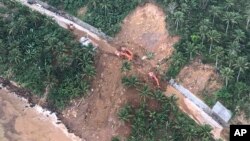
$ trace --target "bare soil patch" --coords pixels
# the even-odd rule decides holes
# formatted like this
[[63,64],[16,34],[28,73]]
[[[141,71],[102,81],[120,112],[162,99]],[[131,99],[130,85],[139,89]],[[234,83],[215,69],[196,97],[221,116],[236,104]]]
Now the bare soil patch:
[[[154,55],[153,59],[149,60],[144,60],[145,63],[150,65],[143,66],[143,70],[149,71],[153,68],[159,68],[163,60],[171,56],[174,49],[173,46],[179,39],[178,37],[174,37],[170,36],[166,28],[165,18],[166,18],[165,14],[163,10],[157,6],[151,3],[148,3],[143,6],[138,7],[128,16],[124,19],[122,26],[121,31],[116,37],[113,43],[117,46],[121,46],[129,48],[129,49],[141,59],[144,55],[145,57],[148,52],[152,52]],[[168,68],[165,64],[164,71]]]
[[246,124],[244,125],[250,124],[250,120],[246,118],[246,116],[244,112],[243,111],[239,111],[235,117],[231,120],[231,124],[244,124],[242,125]]
[[[172,45],[178,40],[178,38],[169,36],[166,29],[165,18],[164,12],[159,8],[152,4],[146,4],[145,6],[139,7],[124,20],[121,31],[110,44],[103,40],[91,38],[99,48],[99,57],[96,64],[97,74],[93,81],[91,90],[88,97],[83,100],[76,100],[71,102],[71,106],[64,110],[61,117],[63,121],[75,134],[80,136],[87,141],[93,141],[97,140],[102,141],[110,141],[112,137],[118,135],[124,139],[130,134],[130,125],[120,121],[117,115],[119,110],[124,104],[129,103],[133,105],[133,107],[138,107],[140,103],[140,97],[136,91],[137,90],[125,89],[121,83],[121,80],[124,75],[137,75],[142,81],[152,83],[147,74],[148,72],[156,67],[157,63],[167,57],[171,56],[173,49]],[[132,63],[132,70],[127,73],[121,73],[122,59],[114,55],[115,51],[121,47],[128,47],[135,54],[135,58]],[[140,59],[145,55],[147,51],[154,52],[156,57],[150,61]],[[156,109],[160,106],[153,100],[148,100],[151,109]],[[86,33],[76,30],[74,32],[78,39],[82,36],[86,36]]]
[[203,94],[211,94],[221,88],[222,84],[221,79],[220,81],[219,76],[216,72],[214,68],[214,67],[211,66],[206,64],[202,64],[200,60],[198,58],[195,60],[190,64],[186,66],[182,69],[177,77],[177,81],[182,85],[189,90],[194,94],[201,98],[205,97],[204,96]]
[[100,60],[97,66],[97,75],[93,82],[92,89],[90,93],[90,96],[83,100],[83,102],[77,107],[79,101],[74,102],[70,107],[66,109],[63,113],[64,122],[77,134],[82,136],[84,140],[90,141],[94,140],[107,141],[111,140],[112,136],[118,135],[124,136],[128,135],[129,130],[125,130],[128,128],[117,118],[117,113],[120,108],[127,100],[130,95],[135,100],[134,94],[125,94],[125,90],[121,83],[121,74],[120,69],[121,65],[121,61],[119,58],[107,55],[108,54],[103,54],[100,56]]
[[87,10],[87,6],[83,6],[85,7],[81,7],[77,12],[77,16],[81,18],[84,17],[85,13],[86,15]]

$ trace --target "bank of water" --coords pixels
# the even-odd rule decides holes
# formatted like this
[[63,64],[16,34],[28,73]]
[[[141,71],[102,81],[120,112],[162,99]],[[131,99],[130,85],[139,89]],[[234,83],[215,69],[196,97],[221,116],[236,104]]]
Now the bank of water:
[[55,114],[43,109],[39,106],[30,107],[26,99],[21,98],[5,89],[0,89],[0,141],[81,141],[81,139],[73,134],[68,132],[64,125],[59,122]]

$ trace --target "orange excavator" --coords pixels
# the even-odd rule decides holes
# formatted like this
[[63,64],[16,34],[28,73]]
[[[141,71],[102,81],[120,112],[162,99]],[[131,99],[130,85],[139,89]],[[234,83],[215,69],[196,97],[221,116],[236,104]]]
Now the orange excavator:
[[116,50],[118,51],[115,51],[115,54],[119,57],[125,58],[130,61],[132,61],[133,57],[133,54],[129,49],[122,47],[120,51]]
[[153,79],[154,82],[157,87],[160,87],[160,84],[158,79],[154,73],[155,72],[149,72],[148,74],[151,79]]
[[[120,50],[116,50],[115,53],[118,57],[126,58],[127,60],[132,61],[133,57],[133,53],[128,49],[124,47],[123,46]],[[158,79],[154,73],[155,72],[149,72],[148,74],[151,79],[153,79],[154,82],[157,87],[160,87],[160,84]]]

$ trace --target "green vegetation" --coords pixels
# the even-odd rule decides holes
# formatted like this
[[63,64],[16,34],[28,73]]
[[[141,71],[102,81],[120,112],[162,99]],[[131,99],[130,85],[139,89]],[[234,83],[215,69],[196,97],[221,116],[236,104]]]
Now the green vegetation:
[[[214,0],[154,0],[166,13],[168,18],[166,18],[168,24],[168,28],[171,33],[181,36],[181,39],[175,46],[176,51],[170,60],[171,61],[171,65],[166,73],[166,79],[173,78],[176,76],[185,64],[194,59],[197,55],[202,56],[203,63],[213,64],[218,72],[220,73],[225,83],[225,87],[222,91],[226,90],[230,97],[221,98],[221,92],[216,93],[216,98],[224,103],[229,108],[234,111],[238,106],[247,113],[250,113],[249,109],[244,108],[245,103],[250,104],[248,99],[250,99],[249,95],[250,87],[246,88],[244,91],[249,92],[241,97],[235,97],[236,93],[230,88],[236,88],[238,81],[248,86],[250,85],[250,70],[250,66],[249,62],[250,58],[250,29],[249,25],[250,21],[250,4],[249,0],[226,0],[222,1]],[[143,0],[137,0],[131,1],[119,0],[115,1],[107,0],[91,0],[93,1],[85,0],[86,1],[78,0],[73,1],[65,0],[63,4],[60,0],[45,0],[57,7],[63,8],[67,11],[76,10],[83,6],[87,6],[88,10],[83,20],[102,30],[109,35],[114,35],[119,31],[121,22],[125,16],[139,4],[142,4],[149,1]],[[70,12],[74,14],[76,12]]]
[[[215,99],[222,101],[228,107],[233,111],[238,109],[243,110],[250,116],[250,112],[246,105],[249,105],[250,81],[248,78],[250,78],[249,62],[250,58],[250,31],[249,26],[250,6],[250,2],[246,0],[242,0],[238,1],[234,0],[217,1],[213,0],[209,1],[202,0],[198,1],[185,1],[181,0],[175,1],[166,1],[158,0],[168,15],[168,22],[170,26],[170,31],[174,34],[178,34],[182,37],[179,43],[175,45],[176,52],[172,58],[172,64],[167,73],[167,78],[175,77],[186,62],[183,60],[192,60],[196,54],[203,57],[203,62],[206,63],[214,64],[224,81],[226,86],[216,93]],[[240,92],[235,91],[240,87]]]
[[[141,82],[137,82],[139,84],[129,88],[137,89],[139,94],[143,100],[141,102],[139,107],[132,105],[128,104],[121,108],[118,114],[121,120],[131,124],[132,130],[130,137],[129,136],[128,141],[157,141],[174,140],[178,141],[180,140],[191,141],[199,139],[199,140],[208,141],[214,140],[213,139],[210,133],[211,129],[208,125],[202,126],[198,126],[195,122],[177,108],[176,100],[175,96],[169,97],[164,96],[163,92],[159,90],[153,90],[146,85]],[[150,100],[156,100],[159,105],[159,108],[153,108],[148,105]],[[128,76],[124,78],[137,78],[134,76]]]
[[130,76],[128,77],[126,76],[122,78],[122,82],[125,86],[130,87],[134,87],[138,85],[139,85],[139,81],[137,77],[135,76]]
[[54,108],[59,109],[63,109],[71,99],[78,97],[87,92],[91,78],[91,77],[95,75],[94,60],[94,53],[92,50],[92,46],[84,47],[75,41],[73,35],[60,27],[50,19],[33,11],[32,12],[27,8],[19,4],[12,1],[1,1],[8,9],[5,13],[7,17],[0,15],[0,74],[9,79],[17,81],[23,86],[29,89],[34,93],[42,96],[46,88],[49,88],[48,103]]
[[77,11],[81,7],[87,6],[88,8],[87,12],[83,19],[82,20],[98,28],[103,31],[107,34],[111,36],[114,36],[120,29],[121,23],[122,21],[129,13],[131,11],[140,3],[145,0],[92,0],[43,0],[56,7],[67,11],[73,14],[74,15],[76,15]]
[[132,66],[130,62],[126,61],[124,62],[123,62],[121,70],[123,72],[130,71]]
[[147,52],[146,55],[147,59],[150,60],[154,59],[155,55],[153,52]]
[[119,141],[121,140],[117,137],[113,137],[112,140],[113,141]]

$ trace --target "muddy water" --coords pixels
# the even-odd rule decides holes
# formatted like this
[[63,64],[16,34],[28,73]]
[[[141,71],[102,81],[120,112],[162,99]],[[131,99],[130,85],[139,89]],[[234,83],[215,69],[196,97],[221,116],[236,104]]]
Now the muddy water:
[[0,89],[0,141],[81,141],[81,139],[77,137],[73,134],[68,133],[67,130],[63,124],[57,124],[58,121],[55,115],[50,113],[51,112],[45,110],[38,106],[31,108],[27,102],[27,101],[18,97],[14,93],[10,93],[6,90]]

